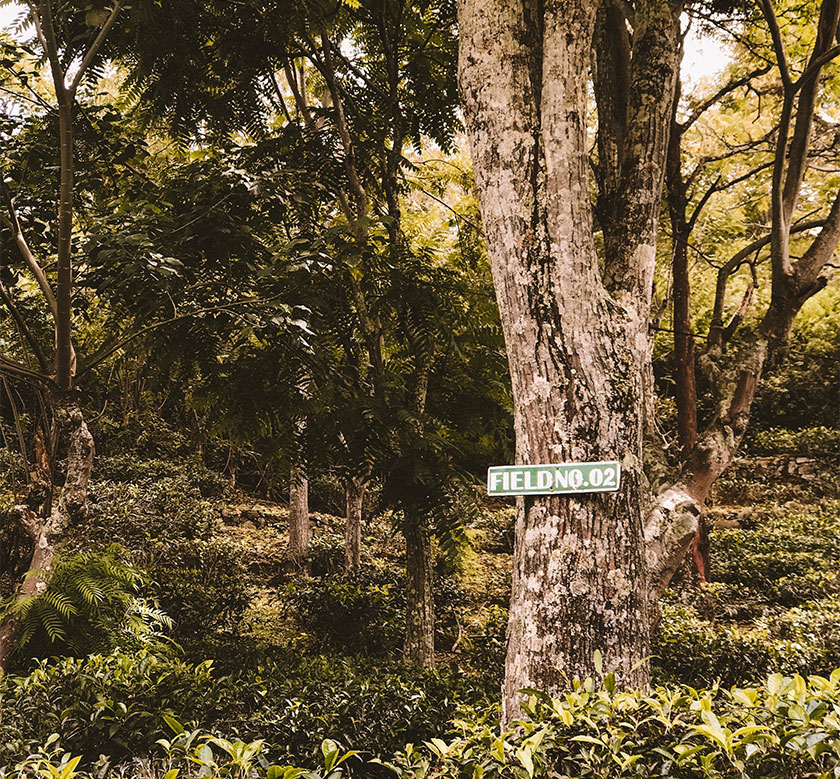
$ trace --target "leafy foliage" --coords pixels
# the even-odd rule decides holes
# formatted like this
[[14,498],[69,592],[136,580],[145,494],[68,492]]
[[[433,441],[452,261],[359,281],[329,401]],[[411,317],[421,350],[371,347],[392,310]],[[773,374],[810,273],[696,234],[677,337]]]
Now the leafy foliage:
[[527,709],[530,719],[501,734],[491,725],[460,721],[463,737],[449,742],[435,738],[419,749],[411,745],[387,766],[400,778],[475,776],[496,777],[542,777],[565,776],[588,777],[708,777],[740,779],[748,775],[772,779],[787,777],[829,777],[840,762],[838,728],[834,707],[840,681],[840,670],[827,678],[771,675],[763,686],[699,692],[689,687],[657,688],[649,693],[613,693],[614,678],[604,678],[605,690],[597,690],[591,679],[579,683],[562,699],[553,700],[543,696],[533,696]]
[[52,733],[58,733],[64,748],[83,754],[88,764],[104,754],[119,762],[133,756],[155,755],[155,740],[172,735],[164,716],[219,735],[235,733],[243,740],[265,739],[275,760],[296,762],[313,767],[320,762],[316,746],[323,738],[336,738],[346,745],[376,753],[389,753],[403,745],[405,739],[422,740],[442,731],[462,704],[486,706],[486,692],[474,686],[472,679],[454,669],[442,668],[425,673],[413,672],[395,664],[326,657],[301,659],[295,651],[274,659],[264,657],[261,664],[224,677],[214,673],[209,662],[194,665],[142,650],[129,654],[120,651],[80,659],[64,658],[41,662],[28,676],[0,676],[0,700],[5,715],[0,720],[0,765],[13,762],[45,743]]
[[[269,779],[339,779],[347,768],[351,775],[390,775],[404,779],[486,777],[529,779],[569,776],[600,778],[669,776],[688,779],[741,779],[745,776],[759,776],[765,779],[826,779],[840,764],[840,726],[835,715],[840,687],[840,669],[827,677],[771,674],[761,686],[700,691],[687,687],[657,688],[647,693],[614,691],[615,680],[611,674],[603,679],[604,689],[598,689],[591,678],[577,683],[562,700],[534,694],[525,708],[529,717],[503,732],[480,716],[465,714],[453,723],[460,735],[453,739],[431,738],[418,747],[410,743],[393,757],[383,755],[364,766],[357,751],[344,749],[334,739],[324,739],[309,769],[292,767],[287,761],[272,760],[272,748],[265,738],[226,739],[183,724],[176,717],[164,716],[169,733],[157,741],[161,765],[175,775],[254,776]],[[54,767],[72,777],[82,755],[73,758],[52,739],[18,763],[18,771]]]
[[123,547],[112,545],[102,550],[72,553],[60,556],[46,578],[46,588],[43,593],[30,597],[13,597],[6,602],[2,614],[19,623],[18,652],[44,653],[58,651],[82,653],[118,642],[140,644],[156,641],[163,637],[160,630],[171,626],[171,621],[162,611],[136,596],[146,574],[128,562]]
[[[330,574],[313,579],[289,583],[281,594],[282,607],[307,634],[319,652],[338,651],[343,653],[385,656],[395,653],[401,646],[405,621],[405,584],[400,572],[368,564],[356,571]],[[450,644],[454,642],[455,614],[462,594],[457,585],[449,578],[439,576],[435,582],[436,626],[440,639]]]
[[242,558],[242,547],[222,538],[207,540],[186,540],[155,543],[148,552],[149,589],[173,622],[172,637],[188,648],[203,647],[214,633],[226,631],[236,634],[240,632],[243,614],[251,599]]

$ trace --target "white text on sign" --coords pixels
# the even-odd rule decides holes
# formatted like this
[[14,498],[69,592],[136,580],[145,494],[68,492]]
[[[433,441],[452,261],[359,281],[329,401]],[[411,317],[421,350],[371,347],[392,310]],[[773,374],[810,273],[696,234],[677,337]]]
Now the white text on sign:
[[508,496],[575,493],[605,492],[618,490],[620,483],[620,464],[616,461],[597,462],[502,466],[489,467],[487,476],[488,496]]

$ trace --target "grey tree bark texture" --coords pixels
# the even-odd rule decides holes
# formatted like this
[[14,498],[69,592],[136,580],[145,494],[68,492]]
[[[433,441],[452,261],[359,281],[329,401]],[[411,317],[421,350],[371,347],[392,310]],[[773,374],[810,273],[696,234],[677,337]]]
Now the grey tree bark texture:
[[669,51],[667,36],[677,36],[679,7],[670,3],[637,3],[637,49],[644,40],[663,68],[651,75],[641,54],[636,76],[639,121],[624,129],[629,158],[620,174],[627,182],[636,178],[639,197],[627,204],[625,190],[615,232],[623,234],[609,266],[602,273],[593,239],[586,126],[588,77],[598,3],[587,0],[542,3],[505,0],[460,0],[459,17],[461,40],[459,75],[482,215],[509,358],[514,397],[517,462],[529,463],[618,459],[622,466],[622,486],[618,493],[519,499],[504,692],[504,720],[519,714],[519,690],[530,686],[554,692],[572,678],[591,673],[595,649],[604,653],[605,670],[623,672],[625,683],[646,684],[650,621],[643,516],[650,494],[642,468],[645,396],[650,350],[648,327],[658,210],[668,126],[676,76],[677,46]]
[[300,464],[293,464],[290,469],[289,494],[290,505],[289,514],[289,530],[288,553],[289,560],[295,565],[304,565],[311,538],[311,523],[309,514],[308,493],[308,481],[305,470]]
[[403,526],[406,545],[406,627],[405,656],[407,661],[419,668],[433,667],[435,660],[433,577],[430,532],[424,517],[406,510]]
[[349,571],[356,571],[360,568],[361,554],[361,534],[363,503],[366,484],[361,477],[353,476],[348,478],[345,484],[345,515],[346,519],[345,534],[345,568]]
[[[771,0],[762,0],[762,10],[772,37],[783,91],[772,187],[771,237],[742,251],[771,244],[772,298],[757,330],[745,339],[725,369],[720,360],[724,345],[712,336],[698,363],[714,391],[716,412],[677,473],[665,468],[651,436],[652,380],[649,325],[656,238],[680,55],[679,0],[638,0],[631,8],[618,0],[459,0],[459,81],[489,255],[506,342],[514,396],[518,463],[616,459],[622,463],[622,488],[611,494],[519,499],[504,690],[504,721],[520,714],[522,687],[558,693],[570,679],[594,674],[594,650],[603,652],[605,672],[615,671],[624,686],[646,685],[651,623],[657,618],[657,602],[694,537],[711,484],[729,465],[746,430],[756,386],[765,367],[784,353],[795,315],[805,301],[825,286],[840,239],[840,192],[818,234],[796,264],[790,259],[789,236],[801,228],[793,217],[805,173],[821,68],[838,51],[831,46],[840,20],[840,0],[823,0],[812,51],[803,75],[794,82]],[[605,248],[600,261],[594,244],[586,117],[590,73],[598,114],[598,155],[594,163],[598,190],[596,213]],[[716,309],[723,306],[725,275],[716,293]]]

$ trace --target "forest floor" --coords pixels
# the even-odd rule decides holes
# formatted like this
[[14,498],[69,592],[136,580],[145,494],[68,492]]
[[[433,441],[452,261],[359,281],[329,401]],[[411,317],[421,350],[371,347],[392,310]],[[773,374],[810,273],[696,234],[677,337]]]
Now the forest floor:
[[[680,571],[664,601],[653,661],[659,679],[701,684],[742,682],[775,665],[791,671],[824,672],[840,662],[840,506],[840,491],[833,459],[783,455],[743,458],[718,485],[707,510],[710,530],[710,582],[699,587],[687,565]],[[513,507],[498,501],[486,501],[482,516],[468,529],[456,562],[439,564],[439,574],[456,588],[443,608],[445,624],[437,636],[437,650],[442,662],[472,661],[478,644],[480,658],[500,665],[509,592],[513,533]],[[239,496],[218,509],[223,520],[216,533],[241,547],[253,597],[244,618],[248,629],[264,645],[279,647],[315,639],[283,605],[290,571],[282,563],[287,537],[288,509],[282,504]],[[400,534],[388,515],[369,520],[364,529],[363,567],[399,576],[403,552]],[[343,519],[328,513],[314,513],[311,573],[316,577],[341,577]]]

